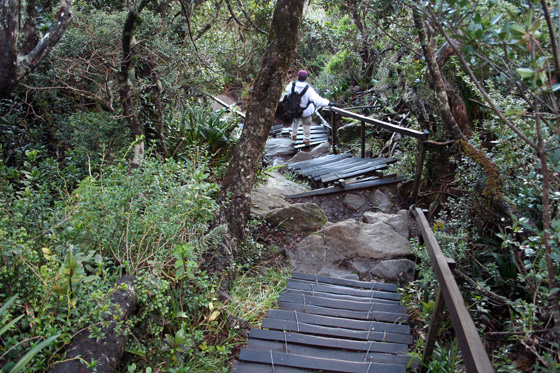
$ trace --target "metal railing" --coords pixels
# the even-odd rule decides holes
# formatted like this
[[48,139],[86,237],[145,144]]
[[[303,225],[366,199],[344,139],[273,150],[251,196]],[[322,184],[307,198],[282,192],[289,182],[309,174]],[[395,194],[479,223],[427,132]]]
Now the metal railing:
[[439,283],[439,288],[436,298],[436,302],[424,352],[423,361],[428,362],[432,355],[440,324],[443,317],[443,307],[446,306],[455,332],[464,361],[465,366],[468,372],[494,372],[492,365],[473,321],[466,307],[462,296],[453,276],[451,267],[456,264],[444,255],[428,222],[422,210],[413,206],[409,209],[415,217],[428,252]]

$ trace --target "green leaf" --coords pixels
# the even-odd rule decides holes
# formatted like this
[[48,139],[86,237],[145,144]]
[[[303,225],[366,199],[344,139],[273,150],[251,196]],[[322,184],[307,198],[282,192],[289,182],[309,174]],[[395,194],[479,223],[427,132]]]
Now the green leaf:
[[526,30],[522,25],[516,24],[511,24],[510,26],[509,24],[509,29],[512,34],[518,34],[515,36],[521,36],[526,34]]
[[0,336],[1,336],[12,326],[18,321],[22,318],[24,317],[24,315],[20,315],[5,326],[1,329],[0,330]]
[[540,28],[541,24],[541,20],[538,20],[535,22],[530,26],[528,31],[532,32],[533,33]]
[[490,21],[490,25],[494,25],[498,23],[501,18],[502,18],[503,14],[499,14],[497,15]]
[[9,306],[14,302],[17,297],[17,295],[15,295],[9,299],[0,309],[0,317],[1,317],[6,314],[6,312]]
[[534,75],[534,69],[530,68],[520,68],[516,69],[517,72],[523,79],[530,78]]
[[554,84],[552,87],[552,91],[555,92],[560,90],[560,84]]
[[32,359],[34,356],[56,339],[60,335],[51,336],[51,337],[33,347],[33,348],[24,355],[12,369],[9,373],[17,373],[23,370],[26,366]]

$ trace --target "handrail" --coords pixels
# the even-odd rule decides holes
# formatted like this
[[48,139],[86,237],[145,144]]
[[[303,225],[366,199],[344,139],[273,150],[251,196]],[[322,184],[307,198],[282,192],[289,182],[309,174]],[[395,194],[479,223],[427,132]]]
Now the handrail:
[[413,206],[410,209],[416,219],[433,266],[440,285],[440,289],[444,298],[459,344],[465,364],[468,372],[494,372],[492,365],[478,333],[475,325],[466,307],[462,296],[448,264],[447,259],[443,253],[429,224],[422,210]]
[[345,110],[337,107],[332,106],[330,107],[325,107],[324,110],[331,111],[340,115],[346,117],[358,120],[367,123],[372,124],[381,128],[386,129],[392,132],[395,132],[421,140],[425,140],[428,139],[428,132],[419,131],[400,126],[386,122],[373,118],[368,117]]
[[337,142],[337,134],[335,122],[335,114],[339,114],[341,116],[359,120],[361,123],[361,157],[365,159],[365,122],[387,130],[418,139],[419,143],[418,148],[419,148],[415,175],[412,187],[411,203],[414,204],[418,196],[426,149],[425,142],[429,136],[429,132],[425,130],[423,131],[419,131],[411,129],[358,114],[333,106],[328,106],[323,108],[323,109],[332,113],[333,119],[332,131],[333,137],[333,153],[337,154],[336,144]]

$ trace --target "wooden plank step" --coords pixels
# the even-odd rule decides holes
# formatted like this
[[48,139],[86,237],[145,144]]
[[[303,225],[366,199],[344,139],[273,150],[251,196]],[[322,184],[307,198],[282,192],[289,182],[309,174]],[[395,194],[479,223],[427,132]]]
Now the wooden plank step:
[[380,290],[393,292],[397,292],[398,288],[397,284],[392,284],[373,281],[372,282],[339,278],[330,277],[318,275],[305,274],[297,272],[292,272],[292,278],[294,279],[311,281],[317,284],[321,283],[325,284],[329,284],[352,287],[354,288],[366,290]]
[[386,176],[375,179],[376,180],[360,183],[353,183],[348,185],[342,186],[334,186],[313,190],[308,192],[289,195],[285,196],[285,198],[295,199],[299,198],[343,192],[354,190],[366,189],[391,184],[398,183],[406,179],[405,177],[401,176],[388,175]]
[[[351,164],[353,168],[356,167],[377,164],[385,164],[388,158],[377,157],[375,158],[368,158],[350,157],[342,161],[335,161],[321,164],[319,168],[327,170],[333,170],[340,169],[342,166]],[[312,167],[318,168],[316,165]]]
[[[310,140],[310,142],[315,142],[320,141],[324,142],[328,141],[328,137],[326,136],[317,136],[311,135]],[[299,138],[295,141],[293,141],[293,145],[294,143],[296,147],[299,144],[303,144],[304,142],[304,138],[302,137],[300,138]]]
[[373,341],[363,341],[351,340],[333,337],[328,337],[308,335],[303,334],[272,330],[250,329],[249,338],[274,341],[278,341],[284,343],[293,343],[310,346],[329,348],[334,348],[346,350],[368,352],[373,352],[391,354],[406,354],[408,351],[408,346],[401,344],[388,343]]
[[366,175],[367,174],[375,173],[379,171],[385,170],[389,167],[384,164],[379,165],[374,165],[363,167],[357,167],[340,172],[336,172],[324,175],[319,178],[323,184],[328,184],[343,179]]
[[288,367],[280,366],[273,366],[269,364],[264,364],[245,362],[235,360],[232,366],[232,373],[309,373],[309,370],[306,370]]
[[321,181],[324,183],[332,182],[338,180],[342,178],[347,178],[356,176],[371,172],[388,168],[388,163],[394,163],[394,159],[390,158],[389,160],[393,160],[388,162],[382,161],[378,161],[364,162],[356,165],[352,167],[346,169],[341,172],[333,172],[328,174],[321,177]]
[[288,354],[274,351],[261,351],[249,349],[241,349],[239,360],[245,361],[270,364],[274,366],[284,366],[320,370],[328,372],[363,373],[405,373],[407,369],[403,366],[392,364],[383,364],[368,362],[353,362],[331,359],[324,359],[312,357]]
[[340,154],[334,155],[334,154],[316,158],[311,160],[302,161],[290,163],[286,164],[289,169],[299,169],[308,165],[328,163],[328,162],[333,161],[337,159],[347,158],[350,157],[350,154],[346,153],[342,154]]
[[269,351],[274,351],[297,355],[340,360],[360,362],[369,362],[410,366],[415,369],[418,365],[417,359],[407,354],[390,354],[371,352],[360,352],[337,349],[332,349],[320,347],[314,347],[278,341],[268,341],[251,338],[248,342],[248,348],[256,350]]
[[394,343],[407,345],[412,343],[412,337],[413,336],[387,332],[353,330],[341,328],[316,325],[299,322],[280,320],[265,318],[262,322],[262,327],[273,330],[295,332],[307,334],[346,338],[357,340],[367,340],[378,341],[388,343]]
[[[321,129],[324,130],[326,129],[321,125],[311,125],[310,129],[313,130]],[[291,125],[287,127],[284,127],[283,132],[284,133],[291,133],[291,129],[292,127]],[[301,126],[298,128],[298,132],[302,132],[303,130]]]
[[324,164],[320,166],[318,166],[302,169],[302,171],[312,177],[316,177],[322,175],[345,169],[352,167],[355,167],[365,162],[361,159],[352,157],[353,158],[348,158],[342,161],[333,162],[328,164]]
[[402,323],[406,323],[410,317],[406,314],[397,314],[389,312],[375,311],[369,311],[367,312],[342,309],[330,308],[312,305],[305,305],[300,303],[286,302],[282,302],[278,302],[278,307],[284,310],[295,311],[327,316],[339,317],[362,320],[373,320],[387,322]]
[[303,280],[290,279],[287,283],[287,288],[292,289],[314,291],[319,291],[324,293],[328,293],[344,295],[351,295],[356,297],[384,299],[400,301],[401,297],[401,294],[392,292],[376,290],[362,290],[343,286],[323,284],[316,284],[316,283]]
[[304,294],[308,296],[315,296],[337,300],[345,301],[345,300],[349,301],[362,302],[369,304],[372,302],[377,302],[387,304],[400,305],[399,301],[385,299],[375,298],[371,298],[357,297],[349,295],[344,295],[328,293],[321,292],[314,290],[314,291],[294,289],[287,289],[283,292],[286,294]]
[[[323,129],[316,128],[318,129],[312,129],[310,132],[311,135],[322,135],[329,136],[329,132]],[[296,136],[303,138],[303,131],[300,129],[297,134]],[[291,132],[287,134],[290,136],[291,136]]]
[[358,162],[356,158],[345,158],[347,159],[340,160],[327,164],[325,164],[303,168],[297,172],[303,176],[314,178],[321,175],[327,174],[333,172],[337,170],[342,170],[346,168],[352,167]]
[[[317,145],[327,142],[327,140],[320,140],[314,141],[316,140],[311,140],[309,146],[314,146]],[[308,145],[305,145],[304,143],[302,144],[294,145],[294,148],[297,149],[308,147]]]
[[389,312],[400,314],[406,314],[407,310],[405,306],[397,304],[388,304],[374,301],[372,302],[359,302],[326,298],[315,296],[310,296],[303,294],[282,293],[279,296],[278,300],[284,302],[300,303],[304,305],[312,305],[331,308],[345,309],[350,310],[368,312],[374,311]]
[[312,160],[298,162],[297,166],[293,168],[305,172],[306,169],[313,168],[320,168],[333,163],[340,162],[346,159],[353,159],[349,154],[345,153],[346,154],[332,155],[320,157]]
[[369,331],[385,332],[410,335],[410,326],[405,324],[395,324],[372,321],[367,321],[347,319],[309,314],[294,311],[278,310],[271,310],[268,311],[266,319],[290,321],[322,326],[335,327],[354,330]]

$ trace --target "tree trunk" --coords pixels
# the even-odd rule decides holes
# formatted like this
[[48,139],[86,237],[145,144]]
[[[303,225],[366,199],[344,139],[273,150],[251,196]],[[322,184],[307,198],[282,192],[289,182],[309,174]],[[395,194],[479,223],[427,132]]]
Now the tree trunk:
[[[21,0],[2,0],[0,4],[0,23],[2,27],[0,34],[0,97],[7,97],[20,81],[38,66],[59,41],[68,27],[73,17],[72,12],[72,0],[62,0],[55,16],[56,20],[40,40],[34,38],[35,30],[30,29],[35,26],[34,20],[27,18],[24,25],[20,25]],[[34,17],[34,9],[27,9],[28,17]]]
[[129,75],[132,53],[131,48],[133,36],[133,31],[135,22],[144,7],[148,4],[150,0],[142,0],[130,9],[123,28],[122,43],[123,54],[121,64],[121,69],[119,75],[119,92],[124,113],[129,123],[129,127],[136,140],[134,147],[134,156],[132,162],[132,167],[138,167],[144,154],[144,131],[137,117],[134,103],[132,99],[132,83],[130,82]]
[[[504,213],[511,213],[511,207],[503,201],[501,177],[497,166],[488,156],[485,152],[477,148],[470,144],[458,124],[451,110],[451,104],[447,92],[447,88],[440,69],[433,49],[429,43],[427,37],[424,27],[423,19],[418,11],[413,11],[413,18],[418,32],[420,42],[428,68],[430,80],[435,90],[438,103],[441,115],[449,133],[458,143],[461,147],[464,154],[475,161],[485,172],[487,176],[487,181],[484,189],[482,195],[489,204]],[[501,211],[506,207],[508,211]]]
[[227,230],[220,245],[207,253],[205,266],[212,272],[224,272],[237,257],[239,244],[244,240],[245,227],[249,217],[252,191],[256,174],[260,166],[264,149],[284,85],[287,72],[294,55],[297,44],[300,23],[303,11],[304,0],[278,0],[273,16],[269,35],[268,46],[265,52],[260,69],[250,94],[246,120],[241,137],[237,145],[225,175],[218,200],[220,207],[214,222],[214,226],[227,225]]

